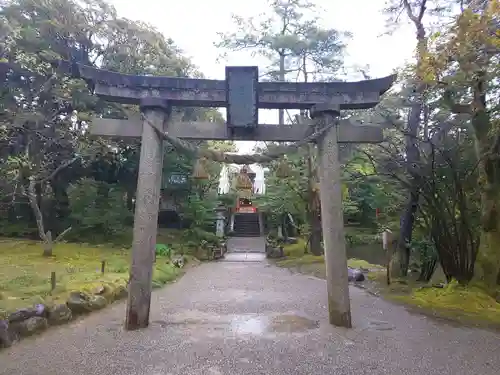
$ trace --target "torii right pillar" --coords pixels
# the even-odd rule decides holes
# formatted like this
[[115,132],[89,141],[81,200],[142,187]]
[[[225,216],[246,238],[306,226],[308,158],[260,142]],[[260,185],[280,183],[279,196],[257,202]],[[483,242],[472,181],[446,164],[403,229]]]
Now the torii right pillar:
[[344,231],[341,179],[339,155],[338,134],[338,121],[340,114],[340,106],[315,106],[311,111],[311,117],[321,126],[329,126],[333,122],[337,123],[324,133],[317,142],[318,146],[319,175],[321,206],[321,215],[326,271],[328,306],[330,324],[352,329],[346,249]]

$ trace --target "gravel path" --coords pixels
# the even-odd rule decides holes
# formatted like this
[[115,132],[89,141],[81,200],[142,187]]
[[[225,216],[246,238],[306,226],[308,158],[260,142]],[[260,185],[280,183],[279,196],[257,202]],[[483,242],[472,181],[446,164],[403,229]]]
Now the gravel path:
[[324,281],[271,266],[263,262],[221,262],[202,265],[191,270],[178,282],[154,294],[151,313],[151,326],[145,330],[125,333],[122,328],[125,306],[123,302],[69,325],[53,329],[40,336],[25,340],[0,354],[0,375],[11,375],[255,375],[285,375],[404,374],[447,375],[498,375],[500,371],[500,335],[475,329],[452,327],[425,317],[408,313],[404,308],[390,304],[356,288],[351,289],[354,329],[346,330],[332,327],[327,322]]

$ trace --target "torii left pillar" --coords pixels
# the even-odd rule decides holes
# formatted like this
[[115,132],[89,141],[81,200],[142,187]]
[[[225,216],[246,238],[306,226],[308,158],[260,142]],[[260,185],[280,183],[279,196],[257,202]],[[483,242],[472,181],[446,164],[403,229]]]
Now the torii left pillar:
[[[347,261],[343,221],[342,193],[339,154],[339,143],[338,135],[339,131],[338,120],[340,116],[340,107],[333,105],[318,105],[311,110],[311,116],[322,126],[332,126],[318,141],[318,150],[322,230],[324,246],[329,317],[330,324],[347,328],[352,328],[348,279]],[[357,141],[353,136],[352,141]]]
[[143,121],[141,143],[141,148],[136,195],[131,267],[128,289],[128,296],[125,329],[130,330],[145,328],[149,325],[150,308],[152,289],[152,279],[157,233],[159,206],[163,161],[163,143],[160,136],[149,121],[159,129],[165,129],[170,115],[171,109],[168,102],[148,98],[141,101],[141,112],[148,121]]

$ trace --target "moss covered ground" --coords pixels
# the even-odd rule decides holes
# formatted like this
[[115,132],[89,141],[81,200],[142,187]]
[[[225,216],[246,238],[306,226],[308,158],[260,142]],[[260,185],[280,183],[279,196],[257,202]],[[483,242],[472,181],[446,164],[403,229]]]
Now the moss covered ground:
[[[386,286],[386,272],[384,266],[373,264],[361,259],[348,259],[348,266],[355,268],[362,268],[370,270],[368,274],[368,279],[365,283],[368,289],[391,301],[405,305],[410,310],[457,323],[495,329],[500,329],[500,303],[489,293],[477,285],[462,286],[455,282],[450,283],[442,288],[433,287],[429,284],[419,283],[410,277],[406,279],[394,279],[390,286]],[[324,257],[304,254],[305,242],[300,239],[298,243],[285,246],[284,251],[286,258],[275,263],[279,266],[289,268],[301,273],[313,275],[325,279],[325,272]]]
[[466,325],[500,330],[500,304],[491,292],[487,292],[481,285],[475,284],[463,286],[454,281],[441,288],[434,287],[429,283],[420,283],[415,281],[410,277],[403,279],[394,279],[390,286],[386,285],[385,271],[371,273],[369,277],[375,290],[388,300],[405,305],[413,311],[434,317]]
[[[0,315],[38,303],[52,304],[65,301],[70,291],[92,292],[102,286],[111,288],[126,285],[129,275],[130,252],[129,248],[120,248],[109,245],[97,245],[66,243],[55,244],[53,257],[43,257],[41,244],[36,241],[9,239],[0,239]],[[159,287],[178,278],[184,271],[171,264],[167,257],[158,256],[155,265],[153,277],[153,287]],[[172,244],[177,241],[178,233],[170,231],[163,231],[159,234],[158,243]],[[51,272],[56,274],[56,287],[52,291],[51,282]],[[100,272],[102,261],[105,261],[104,273]]]
[[[278,266],[294,269],[302,273],[311,274],[320,277],[325,277],[324,255],[318,256],[310,254],[304,254],[306,246],[304,239],[299,239],[297,243],[288,245],[284,247],[284,252],[286,259],[276,261]],[[379,265],[370,264],[370,263],[364,260],[352,258],[353,259],[348,259],[348,266],[355,268],[362,268],[371,270],[374,269],[382,269],[383,267]]]

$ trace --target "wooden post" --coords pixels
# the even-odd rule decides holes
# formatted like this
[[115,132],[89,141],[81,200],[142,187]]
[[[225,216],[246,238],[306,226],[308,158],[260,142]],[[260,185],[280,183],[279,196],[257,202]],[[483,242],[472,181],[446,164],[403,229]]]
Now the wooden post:
[[383,247],[386,252],[386,263],[387,261],[386,270],[386,281],[387,285],[391,285],[391,274],[392,270],[391,269],[392,260],[393,248],[392,250],[393,238],[392,233],[389,229],[385,229],[382,235],[382,237]]
[[55,290],[56,286],[56,272],[52,271],[54,272],[51,272],[51,292]]
[[[163,154],[162,140],[157,132],[148,122],[144,120],[143,124],[136,199],[133,235],[132,258],[130,272],[129,288],[125,329],[130,330],[144,328],[149,325],[149,320],[152,286],[152,275],[155,252],[162,172]],[[150,99],[146,99],[141,102],[141,110],[145,117],[160,129],[164,129],[170,113],[170,108],[167,102]]]
[[[330,324],[348,328],[352,328],[348,279],[347,261],[343,221],[343,214],[341,180],[338,141],[337,137],[338,125],[334,125],[318,141],[319,176],[320,186],[322,227],[324,246],[326,271],[329,317]],[[323,125],[328,125],[335,121],[340,114],[339,106],[316,106],[310,114]]]
[[101,273],[104,274],[105,272],[105,266],[106,262],[107,261],[103,260],[101,262]]

